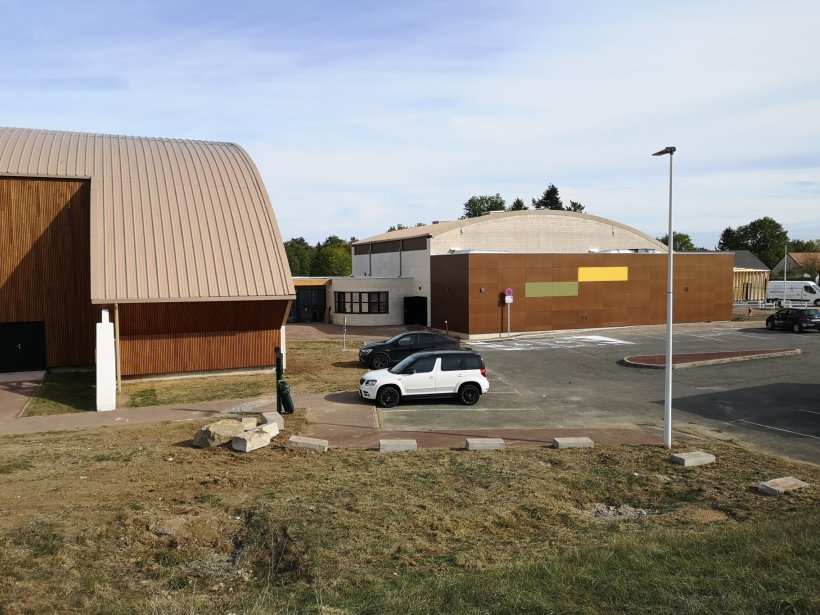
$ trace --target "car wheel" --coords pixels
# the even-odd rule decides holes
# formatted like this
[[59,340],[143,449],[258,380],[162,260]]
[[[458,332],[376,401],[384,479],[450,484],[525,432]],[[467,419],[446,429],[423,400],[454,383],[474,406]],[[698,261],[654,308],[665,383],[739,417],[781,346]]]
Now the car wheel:
[[814,302],[814,305],[820,307],[820,299],[816,299]]
[[459,390],[458,396],[459,402],[465,405],[474,405],[479,399],[481,394],[479,389],[475,384],[467,383],[462,386]]
[[375,370],[384,369],[388,367],[389,363],[388,357],[385,355],[380,353],[375,355],[371,360],[371,367]]
[[766,324],[767,329],[772,330],[775,328],[774,323],[772,320],[768,320],[767,319]]
[[386,386],[379,389],[376,399],[377,403],[380,407],[389,408],[395,407],[399,402],[401,397],[399,392],[394,386]]
[[792,328],[793,332],[796,333],[801,333],[803,329],[803,328],[799,323],[795,323]]

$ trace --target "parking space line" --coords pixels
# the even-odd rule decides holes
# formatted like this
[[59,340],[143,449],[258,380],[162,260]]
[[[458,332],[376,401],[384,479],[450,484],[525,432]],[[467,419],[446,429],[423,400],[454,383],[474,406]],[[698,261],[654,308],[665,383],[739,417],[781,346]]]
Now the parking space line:
[[803,412],[815,414],[820,415],[820,412],[812,411],[811,410],[797,409],[798,412]]
[[741,419],[738,419],[738,422],[743,423],[749,424],[773,430],[780,431],[814,439],[820,440],[820,437],[815,436],[781,428],[778,428]]

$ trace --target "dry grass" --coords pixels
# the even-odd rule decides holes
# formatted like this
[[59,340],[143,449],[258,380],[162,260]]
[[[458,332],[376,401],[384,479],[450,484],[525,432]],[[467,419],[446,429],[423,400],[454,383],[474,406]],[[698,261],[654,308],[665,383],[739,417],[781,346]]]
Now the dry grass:
[[[142,380],[126,380],[118,397],[118,408],[196,403],[224,399],[248,399],[276,395],[275,374],[265,374],[184,378],[152,381]],[[315,393],[354,390],[364,368],[358,367],[358,350],[360,342],[348,342],[344,351],[340,341],[302,341],[289,343],[285,378],[290,384],[293,393]],[[50,373],[26,409],[27,416],[60,414],[95,410],[94,372]]]
[[[223,399],[245,399],[276,395],[275,374],[271,374],[221,376],[153,381],[132,381],[123,383],[123,390],[118,401],[120,407],[136,407],[193,403]],[[287,369],[284,375],[294,393],[329,392],[354,389],[362,369],[357,366],[357,349],[343,351],[341,342],[327,341],[306,341],[288,344]]]
[[[588,596],[607,596],[596,612],[747,612],[760,600],[808,607],[819,607],[815,578],[820,571],[816,487],[781,498],[761,497],[754,488],[761,480],[792,473],[816,486],[820,480],[819,469],[755,454],[726,443],[705,446],[719,458],[714,466],[686,469],[669,463],[667,451],[653,447],[604,447],[592,450],[510,449],[499,454],[427,449],[408,455],[381,455],[372,451],[335,450],[323,455],[285,447],[284,440],[299,423],[297,418],[271,448],[244,455],[227,449],[195,450],[189,445],[198,425],[190,423],[66,434],[3,438],[0,452],[4,497],[0,526],[0,595],[7,613],[124,613],[152,612],[237,613],[315,612],[319,603],[348,608],[349,612],[546,612],[559,603],[567,613]],[[601,522],[590,513],[600,507],[643,509],[647,514]],[[633,586],[641,574],[655,587],[676,587],[674,595]],[[720,600],[701,592],[700,583],[720,593]],[[712,557],[731,570],[708,568]],[[728,578],[725,586],[715,587],[715,578]]]

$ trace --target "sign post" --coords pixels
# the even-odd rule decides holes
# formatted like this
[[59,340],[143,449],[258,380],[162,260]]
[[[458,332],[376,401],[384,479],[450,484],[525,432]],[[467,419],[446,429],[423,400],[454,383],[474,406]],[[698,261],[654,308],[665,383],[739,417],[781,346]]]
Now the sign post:
[[505,302],[507,309],[507,334],[509,338],[511,335],[511,307],[510,307],[513,302],[513,291],[511,288],[507,288],[505,292]]

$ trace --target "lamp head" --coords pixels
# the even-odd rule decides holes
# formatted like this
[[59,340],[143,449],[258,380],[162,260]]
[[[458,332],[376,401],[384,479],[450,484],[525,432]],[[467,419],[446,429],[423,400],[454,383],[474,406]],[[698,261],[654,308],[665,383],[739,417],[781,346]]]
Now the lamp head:
[[676,152],[676,147],[673,146],[669,146],[664,149],[653,154],[651,155],[656,156],[660,156],[665,155],[667,154],[672,155]]

